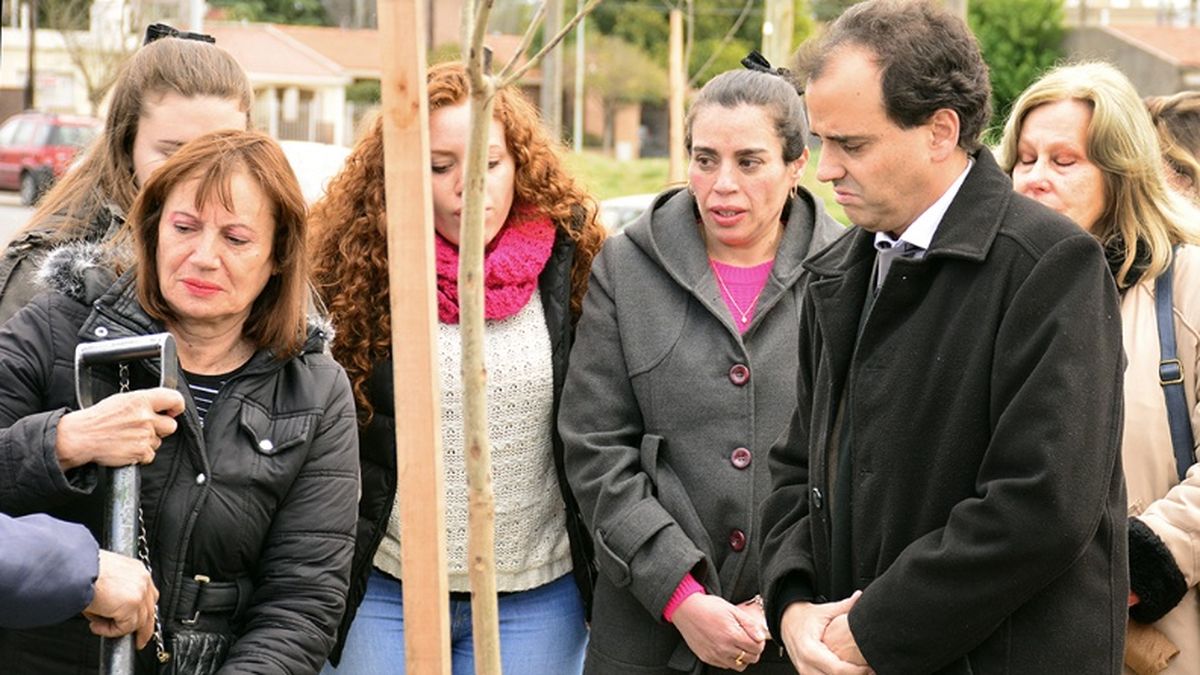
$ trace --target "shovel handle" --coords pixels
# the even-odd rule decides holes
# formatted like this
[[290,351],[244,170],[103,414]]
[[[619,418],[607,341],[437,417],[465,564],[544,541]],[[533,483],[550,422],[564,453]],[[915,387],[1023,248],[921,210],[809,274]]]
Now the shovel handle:
[[[92,382],[92,367],[109,365],[144,359],[160,359],[160,386],[174,388],[178,382],[174,339],[168,332],[152,335],[131,337],[77,345],[75,356],[76,394],[81,409],[95,403]],[[106,549],[135,559],[139,557],[138,539],[140,531],[138,515],[140,503],[140,470],[136,465],[109,469],[109,491],[105,511],[105,537]],[[130,634],[119,638],[103,638],[101,649],[100,671],[102,675],[134,675],[136,654],[134,636]]]

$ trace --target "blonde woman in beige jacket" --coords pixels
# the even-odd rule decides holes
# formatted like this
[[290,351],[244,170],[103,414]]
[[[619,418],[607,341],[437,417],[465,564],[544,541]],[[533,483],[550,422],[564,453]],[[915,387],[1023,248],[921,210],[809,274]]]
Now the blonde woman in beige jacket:
[[1186,416],[1194,437],[1200,437],[1200,408],[1196,405],[1200,383],[1200,307],[1200,212],[1168,187],[1153,126],[1136,91],[1125,76],[1107,63],[1086,63],[1055,68],[1025,91],[1013,107],[999,152],[1001,163],[1013,177],[1014,189],[1074,219],[1105,246],[1122,301],[1123,340],[1128,363],[1125,372],[1125,411],[1122,457],[1129,501],[1130,621],[1126,644],[1126,672],[1200,675],[1200,484],[1194,441],[1186,449],[1186,478],[1180,479],[1168,421],[1168,407],[1159,378],[1161,355],[1156,309],[1156,280],[1163,274],[1173,274],[1173,322],[1186,400]]

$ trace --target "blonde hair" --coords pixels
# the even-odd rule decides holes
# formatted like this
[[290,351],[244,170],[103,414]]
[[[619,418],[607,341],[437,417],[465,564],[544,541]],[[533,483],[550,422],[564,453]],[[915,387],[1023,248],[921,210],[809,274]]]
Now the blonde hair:
[[1146,108],[1130,81],[1113,66],[1102,62],[1087,62],[1058,67],[1048,72],[1023,92],[1014,104],[998,152],[1000,164],[1010,174],[1018,159],[1019,136],[1026,116],[1038,106],[1065,100],[1079,100],[1089,105],[1093,113],[1086,131],[1086,151],[1088,159],[1102,171],[1105,205],[1091,232],[1112,255],[1115,248],[1122,255],[1115,276],[1119,288],[1125,289],[1135,281],[1129,276],[1142,245],[1142,258],[1148,263],[1143,277],[1151,280],[1163,273],[1170,263],[1174,244],[1200,242],[1196,228],[1198,213],[1188,202],[1168,187],[1160,155],[1157,137]]

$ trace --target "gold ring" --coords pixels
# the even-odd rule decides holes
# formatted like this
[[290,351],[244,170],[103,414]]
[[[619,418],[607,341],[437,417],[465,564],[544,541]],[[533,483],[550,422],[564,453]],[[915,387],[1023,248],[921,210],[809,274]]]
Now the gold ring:
[[735,665],[740,666],[746,665],[743,660],[746,654],[745,650],[740,650],[737,656],[734,661]]

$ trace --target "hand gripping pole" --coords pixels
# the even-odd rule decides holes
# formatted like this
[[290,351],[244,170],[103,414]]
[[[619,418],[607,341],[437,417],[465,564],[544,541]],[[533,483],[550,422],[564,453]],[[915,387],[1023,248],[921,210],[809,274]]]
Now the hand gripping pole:
[[[80,409],[96,404],[93,372],[97,366],[117,366],[144,359],[157,359],[161,363],[159,386],[174,389],[178,382],[177,360],[174,338],[168,333],[155,334],[78,344],[75,355],[76,396]],[[140,498],[140,474],[136,464],[109,470],[109,488],[105,511],[104,549],[123,555],[139,559],[138,543]],[[101,675],[133,675],[135,671],[135,655],[134,634],[119,638],[102,640],[101,655]],[[121,383],[122,392],[129,387],[126,381]]]

